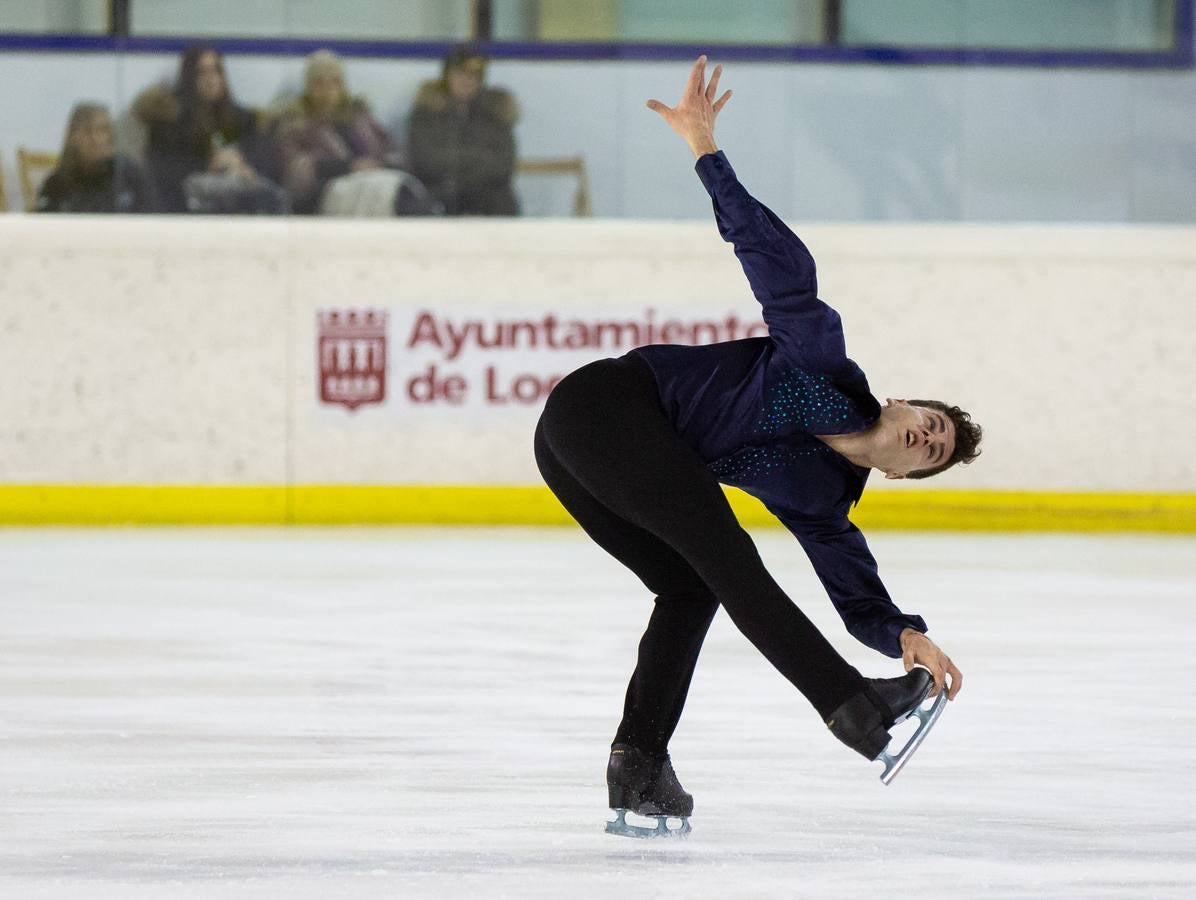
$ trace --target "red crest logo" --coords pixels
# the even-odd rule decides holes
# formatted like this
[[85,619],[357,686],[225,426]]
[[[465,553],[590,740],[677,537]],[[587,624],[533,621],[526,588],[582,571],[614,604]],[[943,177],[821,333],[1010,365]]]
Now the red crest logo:
[[344,405],[351,411],[364,404],[382,402],[385,398],[387,358],[387,312],[374,310],[322,311],[318,313],[318,340],[319,392],[321,403]]

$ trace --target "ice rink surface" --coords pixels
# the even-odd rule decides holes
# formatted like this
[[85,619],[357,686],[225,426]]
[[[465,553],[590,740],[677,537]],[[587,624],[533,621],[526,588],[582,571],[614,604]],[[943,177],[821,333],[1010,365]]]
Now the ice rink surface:
[[[894,785],[881,786],[879,770],[834,742],[812,711],[719,613],[672,750],[679,777],[697,800],[688,840],[638,842],[604,835],[606,755],[650,599],[637,581],[574,530],[0,530],[0,897],[512,897],[596,898],[917,897],[1196,897],[1196,540],[1176,538],[874,534],[870,539],[897,604],[927,617],[932,634],[965,672],[965,690]],[[866,675],[899,674],[900,667],[848,637],[794,541],[779,530],[756,533],[765,561],[796,600]]]

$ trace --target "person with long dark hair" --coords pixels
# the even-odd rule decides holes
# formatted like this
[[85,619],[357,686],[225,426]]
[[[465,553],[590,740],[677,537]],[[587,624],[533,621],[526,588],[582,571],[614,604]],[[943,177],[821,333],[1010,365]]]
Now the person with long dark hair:
[[222,55],[212,46],[192,46],[183,51],[175,86],[157,85],[146,90],[135,101],[134,114],[147,127],[146,161],[161,198],[164,212],[278,213],[287,211],[286,193],[260,172],[270,162],[267,142],[254,111],[238,104],[231,91]]
[[[921,705],[928,695],[955,698],[962,687],[962,673],[928,636],[924,619],[901,611],[889,597],[863,535],[847,518],[873,468],[890,478],[922,478],[976,458],[981,432],[966,412],[938,401],[892,400],[880,405],[859,366],[847,357],[840,317],[818,297],[814,260],[806,246],[775,214],[749,194],[714,141],[714,121],[731,94],[718,95],[719,68],[705,81],[705,57],[698,58],[678,106],[648,102],[689,145],[722,237],[732,244],[761,308],[769,336],[700,346],[647,345],[618,359],[596,361],[567,376],[550,394],[535,433],[535,456],[545,482],[590,537],[638,576],[656,599],[629,686],[607,768],[608,800],[617,814],[608,831],[641,837],[668,832],[667,818],[681,818],[686,831],[694,800],[681,786],[668,754],[707,629],[719,607],[767,660],[802,693],[834,736],[868,760],[884,760],[886,782],[899,769],[935,719]],[[795,535],[851,634],[867,646],[904,662],[905,677],[868,679],[842,657],[769,574],[722,492],[721,481],[757,497]],[[923,720],[916,737],[897,755],[889,754],[890,727],[913,714]],[[655,829],[629,825],[627,812],[658,818]]]
[[40,212],[83,213],[146,213],[156,211],[156,201],[152,184],[141,167],[129,157],[116,152],[111,119],[107,107],[97,103],[79,103],[71,111],[58,164],[42,183],[38,192],[35,210]]

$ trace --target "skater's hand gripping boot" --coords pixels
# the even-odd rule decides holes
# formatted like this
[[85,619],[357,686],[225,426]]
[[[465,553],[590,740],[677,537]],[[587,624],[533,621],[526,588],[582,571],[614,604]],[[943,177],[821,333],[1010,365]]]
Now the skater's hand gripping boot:
[[827,725],[836,738],[869,760],[879,759],[890,741],[888,729],[916,712],[929,694],[935,682],[928,670],[917,668],[901,677],[886,679],[865,679],[865,689],[839,706],[828,719]]
[[954,700],[962,687],[963,675],[949,657],[926,635],[911,628],[905,628],[900,635],[900,642],[904,667],[907,673],[919,664],[929,670],[934,679],[935,686],[930,695],[935,696],[940,690],[947,690],[948,700]]

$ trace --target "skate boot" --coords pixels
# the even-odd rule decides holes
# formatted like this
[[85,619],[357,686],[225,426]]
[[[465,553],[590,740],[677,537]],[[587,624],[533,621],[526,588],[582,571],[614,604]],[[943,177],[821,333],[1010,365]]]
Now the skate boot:
[[[615,744],[612,748],[607,770],[609,804],[616,814],[616,819],[606,824],[606,833],[639,838],[684,835],[691,831],[688,819],[692,812],[693,799],[679,783],[668,755],[652,756],[626,744]],[[640,826],[626,822],[627,812],[657,820],[655,827]],[[670,829],[668,823],[669,818],[680,819],[680,826]]]
[[[870,760],[882,760],[885,768],[881,776],[882,783],[889,784],[920,745],[943,711],[946,701],[945,689],[930,708],[924,709],[922,705],[933,685],[933,678],[926,669],[916,668],[900,678],[867,679],[864,690],[839,706],[828,720],[827,725],[836,738]],[[919,718],[919,725],[913,736],[898,753],[890,753],[887,749],[891,739],[888,729],[912,716]]]

